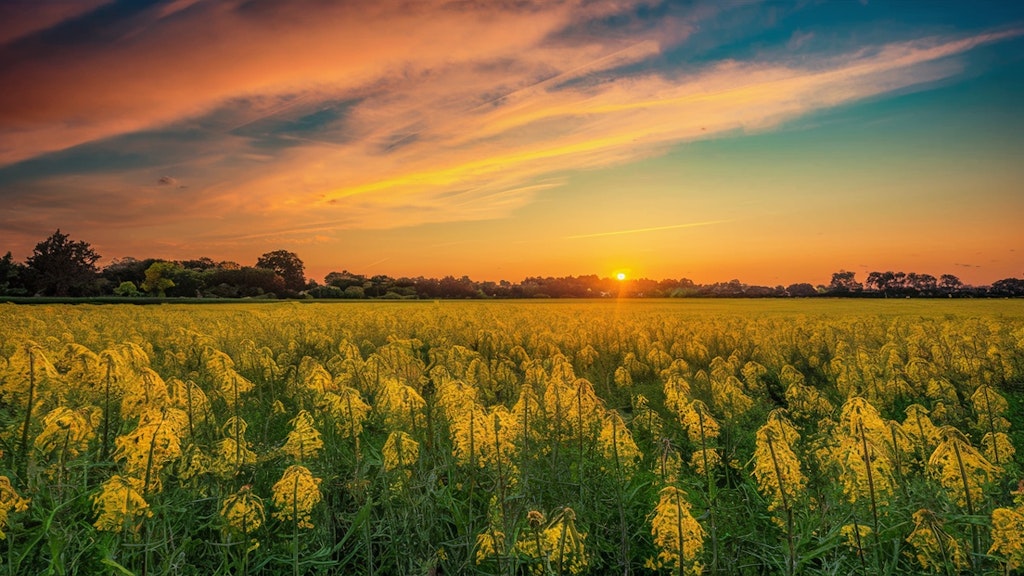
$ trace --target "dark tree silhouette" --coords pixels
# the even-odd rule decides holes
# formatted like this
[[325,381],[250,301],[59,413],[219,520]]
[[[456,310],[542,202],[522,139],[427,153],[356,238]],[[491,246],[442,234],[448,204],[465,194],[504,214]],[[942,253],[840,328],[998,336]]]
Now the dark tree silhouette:
[[48,296],[78,296],[87,294],[94,286],[98,271],[95,264],[101,257],[89,244],[83,241],[71,241],[68,235],[62,234],[58,228],[53,235],[36,245],[32,255],[26,260],[36,291]]
[[863,288],[862,284],[855,279],[855,272],[842,270],[833,274],[828,289],[830,293],[839,294],[848,294],[861,292]]
[[284,279],[286,289],[297,292],[306,289],[306,280],[304,274],[304,265],[302,261],[295,253],[284,250],[277,250],[262,255],[256,263],[256,267],[273,270]]

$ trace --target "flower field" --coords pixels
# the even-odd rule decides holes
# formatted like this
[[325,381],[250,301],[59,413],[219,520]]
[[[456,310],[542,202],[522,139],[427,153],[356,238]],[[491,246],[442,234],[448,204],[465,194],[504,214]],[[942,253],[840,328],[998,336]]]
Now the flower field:
[[1024,302],[1019,301],[687,301],[298,303],[0,306],[0,574],[999,574],[1020,573],[1024,563]]

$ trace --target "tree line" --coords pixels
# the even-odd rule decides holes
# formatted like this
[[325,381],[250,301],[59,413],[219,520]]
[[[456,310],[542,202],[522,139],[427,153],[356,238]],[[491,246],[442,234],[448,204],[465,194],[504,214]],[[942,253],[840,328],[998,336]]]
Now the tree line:
[[554,277],[528,277],[518,283],[504,281],[475,281],[466,276],[444,278],[367,276],[346,271],[328,273],[322,284],[306,278],[303,261],[293,252],[278,250],[261,255],[252,266],[204,257],[192,260],[137,259],[130,257],[116,259],[101,269],[95,264],[102,258],[88,242],[72,240],[59,230],[38,244],[24,263],[15,262],[10,251],[0,260],[0,297],[48,296],[52,297],[292,298],[353,299],[528,298],[669,297],[733,297],[756,298],[800,297],[1024,297],[1024,279],[1007,278],[986,286],[970,286],[949,273],[938,276],[890,271],[870,273],[862,284],[853,272],[841,270],[833,274],[828,285],[798,284],[772,286],[747,285],[737,280],[700,285],[686,278],[655,281],[646,278],[621,280],[593,275]]

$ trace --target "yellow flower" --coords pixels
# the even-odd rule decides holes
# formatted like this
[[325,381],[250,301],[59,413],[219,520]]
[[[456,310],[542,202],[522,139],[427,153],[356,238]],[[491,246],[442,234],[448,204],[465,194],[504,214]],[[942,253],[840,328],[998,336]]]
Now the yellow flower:
[[126,419],[141,416],[147,411],[160,409],[168,406],[170,402],[168,387],[160,375],[147,366],[138,368],[129,368],[123,375],[124,392],[121,403],[121,416]]
[[287,454],[293,457],[296,461],[301,462],[316,458],[318,453],[324,446],[320,433],[315,427],[312,415],[307,410],[301,410],[291,422],[293,429],[288,435],[286,442],[282,449]]
[[27,510],[31,500],[23,498],[16,492],[11,484],[9,477],[5,476],[0,476],[0,539],[5,539],[6,537],[4,530],[7,525],[9,516],[12,511],[17,512],[23,512]]
[[872,529],[868,526],[861,524],[846,524],[840,529],[840,533],[845,539],[846,545],[860,552],[864,549],[866,540],[872,534]]
[[805,488],[807,479],[802,470],[800,461],[793,449],[793,444],[799,439],[799,435],[787,418],[778,410],[772,410],[767,421],[756,433],[756,440],[754,456],[754,475],[760,491],[770,498],[769,510],[790,509],[797,503]]
[[143,481],[137,478],[115,475],[103,483],[101,491],[93,496],[93,510],[99,515],[93,525],[99,530],[120,532],[127,526],[134,531],[138,531],[139,525],[131,526],[135,519],[143,516],[148,517],[154,515],[140,492],[143,488]]
[[652,532],[655,544],[659,551],[657,558],[651,561],[656,570],[667,566],[672,572],[681,570],[684,574],[701,574],[702,568],[699,557],[702,550],[705,531],[690,513],[690,506],[683,491],[673,486],[669,486],[662,489],[659,495],[659,501],[652,519]]
[[991,534],[993,543],[988,553],[994,555],[999,555],[1005,559],[1007,571],[1011,572],[1024,566],[1024,498],[1017,498],[1022,504],[1015,508],[996,508],[992,513],[992,529]]
[[978,419],[974,428],[979,431],[988,432],[1005,431],[1009,429],[1011,423],[1003,416],[1008,412],[1009,406],[1007,400],[989,385],[983,384],[977,388],[970,398]]
[[864,397],[851,397],[843,406],[839,425],[833,431],[836,446],[830,454],[833,462],[839,466],[844,492],[851,503],[863,498],[870,502],[875,511],[881,506],[887,503],[894,489],[895,482],[893,478],[895,452],[890,449],[892,431],[873,406]]
[[962,432],[951,426],[944,426],[940,429],[943,439],[928,460],[927,467],[928,473],[937,479],[959,505],[972,510],[975,504],[980,503],[983,496],[983,486],[992,480],[998,469],[990,463],[977,449],[972,446]]
[[925,454],[930,454],[941,439],[941,434],[928,415],[928,410],[920,404],[912,404],[905,409],[906,418],[902,424],[903,433],[909,438],[916,449]]
[[254,387],[253,383],[239,374],[234,368],[234,363],[228,355],[211,347],[207,347],[204,351],[204,364],[206,369],[223,400],[227,403],[228,407],[232,409],[241,401],[243,395],[251,391]]
[[656,440],[661,437],[663,426],[663,421],[656,411],[650,408],[647,398],[643,394],[639,394],[633,398],[633,418],[630,424],[636,433],[642,432],[645,438]]
[[238,492],[224,499],[220,509],[220,515],[227,522],[228,526],[244,534],[252,533],[261,526],[265,518],[264,506],[261,499],[251,492],[251,487],[247,485],[240,488]]
[[579,377],[573,381],[552,377],[549,381],[544,396],[544,405],[549,424],[549,428],[553,428],[552,442],[558,442],[567,439],[575,439],[581,436],[588,437],[594,433],[600,424],[599,416],[603,411],[603,402],[596,394],[591,383],[585,379]]
[[663,388],[665,397],[665,406],[679,417],[689,404],[691,397],[691,388],[689,383],[682,375],[676,374],[670,374],[665,380]]
[[61,406],[49,412],[43,419],[43,430],[36,438],[34,443],[36,448],[42,452],[49,454],[56,450],[63,451],[62,458],[73,459],[86,450],[90,441],[95,435],[94,430],[101,423],[102,413],[99,408],[90,406],[76,410]]
[[273,502],[278,511],[273,513],[274,517],[284,521],[295,521],[299,528],[314,528],[310,520],[312,509],[321,501],[322,497],[319,487],[322,479],[314,477],[308,469],[300,465],[292,465],[286,469],[282,477],[273,487]]
[[984,435],[981,441],[985,457],[996,466],[1000,466],[1004,463],[1011,462],[1016,452],[1015,448],[1008,434],[1004,432],[989,432]]
[[542,521],[543,515],[533,510],[527,517],[532,529],[520,533],[520,539],[515,546],[517,550],[528,557],[536,559],[538,563],[532,565],[531,573],[537,575],[547,575],[553,572],[559,574],[566,572],[576,574],[585,572],[588,566],[588,559],[584,546],[586,534],[578,532],[575,523],[576,516],[573,509],[567,507],[552,518],[551,522],[544,528],[539,527],[538,519]]
[[629,430],[616,410],[608,410],[603,420],[602,428],[598,437],[598,444],[606,460],[614,462],[625,470],[630,471],[636,466],[642,454],[633,439]]
[[701,400],[694,400],[681,406],[680,420],[686,431],[691,442],[700,446],[706,445],[707,441],[718,437],[720,433],[718,422],[712,416],[707,406]]
[[491,557],[503,556],[505,553],[505,534],[499,531],[488,531],[477,535],[476,546],[475,563],[479,565]]
[[396,488],[401,487],[412,475],[411,467],[415,465],[419,457],[419,443],[406,433],[399,431],[393,431],[389,435],[382,449],[383,465],[385,471],[389,472],[398,471],[394,479]]
[[188,415],[189,421],[188,430],[190,434],[199,415],[207,413],[210,407],[209,400],[204,391],[192,380],[183,381],[172,377],[167,383],[170,406],[180,409]]
[[734,419],[748,412],[753,405],[753,401],[743,390],[742,382],[732,374],[724,378],[716,377],[711,378],[711,391],[715,406],[722,413],[726,419]]
[[794,382],[785,390],[785,395],[790,411],[795,419],[802,420],[813,420],[831,414],[834,409],[832,405],[820,392],[818,388],[804,385],[802,377],[798,382]]
[[210,468],[215,473],[225,478],[235,475],[242,466],[255,463],[257,459],[257,455],[249,449],[249,445],[245,438],[245,432],[247,428],[247,423],[239,417],[232,417],[223,425],[222,430],[224,437],[217,445]]
[[693,452],[690,461],[690,467],[701,476],[706,476],[721,465],[721,458],[717,449],[713,448],[707,448],[705,449],[699,449]]
[[140,417],[139,423],[136,429],[130,433],[120,436],[115,440],[116,450],[114,454],[115,460],[125,460],[125,469],[129,475],[148,480],[149,484],[146,489],[150,491],[158,491],[160,487],[159,475],[165,465],[179,458],[182,454],[180,440],[183,426],[187,426],[187,418],[182,411],[172,408],[146,408]]
[[381,418],[386,427],[392,429],[414,429],[422,427],[425,423],[425,417],[423,411],[426,405],[422,396],[409,386],[393,378],[386,378],[378,392],[373,409]]
[[618,388],[630,388],[633,384],[633,380],[629,370],[622,366],[621,366],[616,369],[613,380],[615,384]]
[[913,546],[918,561],[925,570],[930,569],[934,571],[942,571],[952,567],[956,570],[967,568],[967,559],[955,538],[945,532],[942,528],[942,524],[930,510],[921,509],[913,514],[915,529],[905,540]]
[[319,397],[316,408],[321,413],[325,412],[331,415],[335,423],[338,433],[345,438],[356,438],[362,433],[362,425],[371,411],[370,406],[363,401],[358,391],[348,386],[340,386],[336,392],[327,392]]

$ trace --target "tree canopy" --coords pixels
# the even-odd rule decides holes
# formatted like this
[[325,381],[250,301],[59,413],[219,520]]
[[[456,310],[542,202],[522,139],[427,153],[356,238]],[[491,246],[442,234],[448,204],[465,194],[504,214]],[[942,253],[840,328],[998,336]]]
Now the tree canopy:
[[256,268],[263,268],[272,270],[282,277],[286,288],[295,292],[300,292],[306,288],[306,280],[304,274],[304,265],[302,261],[295,253],[284,250],[278,250],[261,255],[257,261]]
[[31,280],[38,293],[51,296],[82,296],[93,292],[98,271],[95,264],[101,257],[87,242],[70,240],[69,236],[58,229],[51,236],[36,245],[32,255],[26,261],[31,276]]

